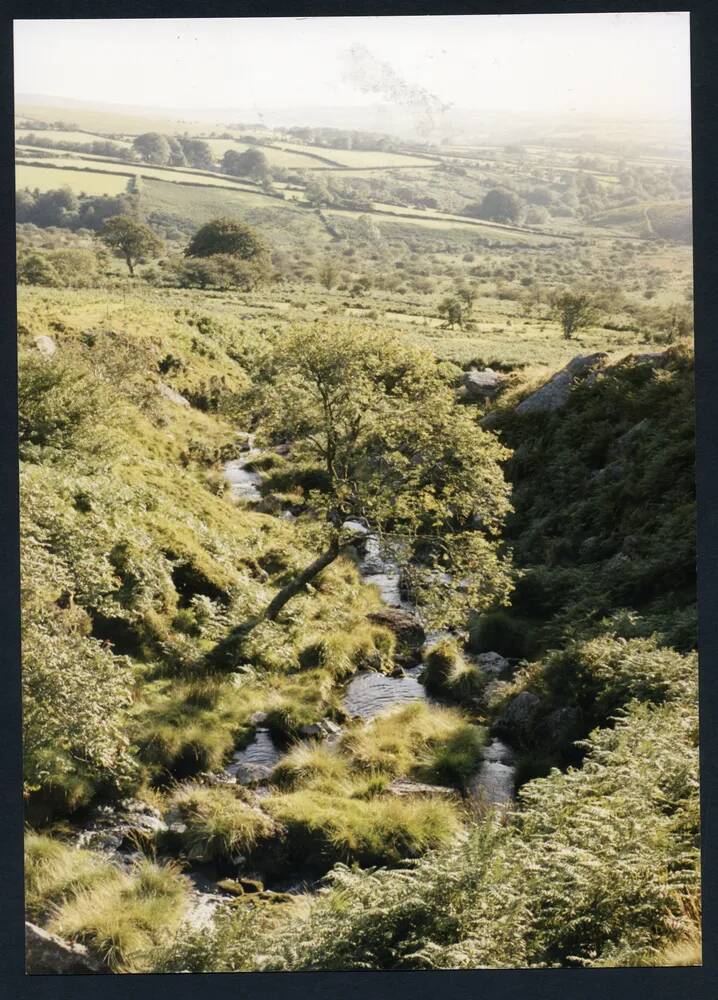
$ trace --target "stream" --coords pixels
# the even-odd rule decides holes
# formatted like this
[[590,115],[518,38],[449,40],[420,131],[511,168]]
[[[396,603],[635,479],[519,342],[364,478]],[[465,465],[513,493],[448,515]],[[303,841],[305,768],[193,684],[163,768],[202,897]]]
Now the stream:
[[[374,672],[360,672],[347,684],[344,694],[344,706],[349,715],[366,721],[396,705],[429,698],[418,678],[422,669],[419,665],[404,671],[404,676],[394,677]],[[484,750],[482,763],[469,785],[468,795],[482,804],[506,808],[514,798],[515,755],[512,749],[499,739],[491,738]],[[400,569],[398,563],[382,553],[379,537],[368,532],[360,522],[350,521],[344,526],[360,533],[365,532],[359,564],[360,575],[365,583],[375,585],[384,604],[417,614],[416,605],[402,597]],[[268,730],[258,728],[253,741],[246,747],[236,752],[224,775],[245,784],[260,785],[270,777],[282,754],[274,745]],[[253,436],[247,438],[248,450],[241,458],[227,462],[224,469],[232,497],[244,501],[260,501],[261,474],[245,469],[260,453],[254,446]],[[452,632],[438,631],[428,635],[425,648],[444,638],[453,638]]]

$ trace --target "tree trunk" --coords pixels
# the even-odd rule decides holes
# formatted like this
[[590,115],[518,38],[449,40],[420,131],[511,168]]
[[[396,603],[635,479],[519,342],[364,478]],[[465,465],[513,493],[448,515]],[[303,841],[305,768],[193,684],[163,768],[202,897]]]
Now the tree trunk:
[[130,276],[134,276],[134,269],[131,257],[130,255],[126,255],[126,262],[129,270]]
[[332,541],[328,549],[280,591],[275,596],[267,607],[262,616],[263,619],[274,620],[282,609],[292,598],[298,594],[324,569],[337,559],[341,551],[339,539],[335,537]]

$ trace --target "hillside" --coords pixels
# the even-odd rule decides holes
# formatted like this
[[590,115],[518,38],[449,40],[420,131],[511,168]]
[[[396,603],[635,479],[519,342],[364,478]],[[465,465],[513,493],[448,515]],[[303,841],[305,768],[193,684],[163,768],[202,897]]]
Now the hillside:
[[589,155],[572,136],[545,136],[524,147],[414,142],[346,130],[159,122],[148,140],[145,121],[84,110],[20,108],[17,213],[27,921],[30,970],[128,972],[590,967],[700,963],[700,930],[691,248],[686,238],[686,176],[666,153],[618,156],[615,133]]

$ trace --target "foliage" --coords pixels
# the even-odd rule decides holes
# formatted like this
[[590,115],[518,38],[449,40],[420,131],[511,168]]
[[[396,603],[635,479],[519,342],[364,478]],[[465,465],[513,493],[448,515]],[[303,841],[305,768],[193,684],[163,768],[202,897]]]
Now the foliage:
[[243,222],[226,218],[217,218],[208,222],[194,234],[185,252],[186,256],[204,258],[219,254],[235,256],[241,260],[250,261],[267,253],[265,243],[258,233],[250,226]]
[[162,251],[162,242],[148,226],[128,216],[113,216],[105,221],[100,232],[100,239],[119,256],[125,259],[130,275],[134,275],[134,267],[141,258],[149,256],[158,256]]
[[181,785],[170,799],[170,808],[179,815],[184,831],[179,836],[181,849],[189,858],[202,860],[229,859],[250,853],[258,841],[271,835],[274,831],[274,824],[268,815],[244,800],[239,787],[207,787],[200,785]]
[[570,340],[578,330],[592,325],[597,321],[599,313],[594,297],[590,293],[565,291],[556,296],[552,303],[553,312],[560,324],[565,338]]

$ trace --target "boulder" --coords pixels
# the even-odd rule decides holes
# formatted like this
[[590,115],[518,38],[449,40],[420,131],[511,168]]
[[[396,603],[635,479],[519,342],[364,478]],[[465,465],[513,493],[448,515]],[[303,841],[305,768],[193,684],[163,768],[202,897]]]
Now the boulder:
[[25,922],[25,944],[26,974],[100,974],[108,972],[108,968],[83,945],[66,941],[30,922]]
[[497,679],[510,671],[510,663],[506,658],[496,652],[487,652],[476,655],[474,659],[477,664],[486,674],[495,679]]
[[581,713],[576,707],[562,707],[550,713],[542,722],[542,729],[547,741],[553,746],[560,747],[573,742],[581,737]]
[[57,345],[53,338],[47,335],[40,335],[35,337],[34,342],[38,350],[44,355],[51,358],[57,351]]
[[383,607],[369,614],[368,619],[375,624],[383,626],[391,630],[400,642],[412,648],[418,648],[422,646],[426,638],[423,626],[418,616],[414,613],[406,609],[398,607]]
[[483,370],[472,369],[461,376],[461,385],[464,397],[470,400],[483,400],[493,398],[499,390],[504,379],[492,369],[488,368]]
[[497,721],[495,727],[497,732],[508,735],[512,741],[520,742],[529,736],[539,710],[540,704],[540,698],[531,692],[523,691],[510,701]]
[[340,732],[340,727],[331,720],[325,718],[316,723],[303,725],[299,729],[299,734],[304,737],[325,738],[325,737],[335,735]]
[[161,381],[158,388],[159,394],[173,403],[184,408],[189,408],[190,404],[188,400],[178,392]]
[[515,411],[518,415],[523,415],[557,411],[563,407],[568,401],[572,387],[580,378],[585,377],[595,369],[604,367],[609,355],[599,352],[586,356],[579,356],[574,359],[546,383],[519,403]]

